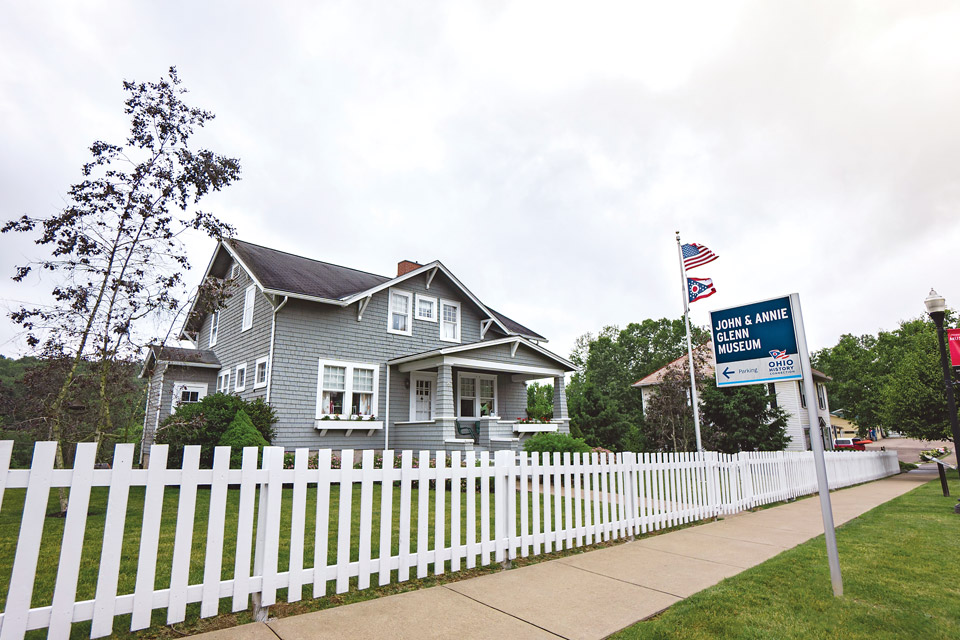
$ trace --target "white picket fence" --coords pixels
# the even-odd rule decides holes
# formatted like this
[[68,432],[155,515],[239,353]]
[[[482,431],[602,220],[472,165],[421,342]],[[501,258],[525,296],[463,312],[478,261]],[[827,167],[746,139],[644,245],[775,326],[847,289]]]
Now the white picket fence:
[[[318,451],[318,469],[308,469],[308,450],[296,450],[294,468],[284,469],[284,452],[278,447],[266,447],[259,465],[257,449],[244,449],[241,468],[229,469],[229,448],[217,447],[212,469],[199,469],[200,447],[186,447],[181,469],[167,469],[167,445],[153,445],[149,469],[133,469],[133,445],[117,445],[111,469],[95,469],[93,445],[79,444],[73,469],[54,470],[55,443],[37,443],[30,470],[9,470],[12,442],[0,442],[0,505],[5,490],[25,488],[20,530],[4,611],[0,616],[0,639],[21,638],[27,630],[48,628],[50,638],[68,637],[72,623],[91,621],[91,638],[112,634],[116,616],[130,614],[130,630],[150,627],[154,610],[165,609],[167,624],[184,621],[188,604],[198,603],[201,618],[252,607],[262,613],[280,597],[289,602],[326,596],[330,580],[336,593],[378,585],[452,571],[626,537],[816,492],[812,453],[687,453],[559,455],[420,451],[415,465],[413,451],[384,452],[383,468],[375,468],[374,450],[359,451],[359,468],[353,469],[355,451],[343,450],[341,469],[331,468],[331,450]],[[893,475],[900,470],[894,452],[829,452],[826,457],[831,489]],[[77,600],[84,536],[91,536],[88,514],[94,487],[109,487],[98,561],[86,568],[97,575],[94,598]],[[50,496],[60,487],[70,488],[62,539],[41,545]],[[141,526],[136,556],[133,592],[118,594],[121,573],[132,580],[133,558],[123,558],[124,529],[128,518]],[[43,606],[32,606],[39,563],[57,565],[55,583]],[[143,511],[127,513],[131,487],[143,487]],[[162,526],[165,491],[177,490],[175,516],[168,507],[166,530]],[[158,567],[158,549],[173,535],[172,562]],[[204,534],[202,559],[193,556],[195,523]],[[197,511],[197,495],[199,487],[209,491],[208,508]],[[316,503],[313,527],[308,530],[307,498]],[[224,553],[225,540],[235,535],[234,556]],[[448,482],[452,490],[420,491],[432,483],[440,489]],[[202,572],[202,580],[190,581],[190,567]],[[359,486],[359,508],[353,496]]]

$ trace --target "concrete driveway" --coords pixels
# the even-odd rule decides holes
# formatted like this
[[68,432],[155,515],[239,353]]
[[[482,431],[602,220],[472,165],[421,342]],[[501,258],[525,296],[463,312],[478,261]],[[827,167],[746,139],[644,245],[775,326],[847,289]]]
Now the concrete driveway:
[[885,438],[873,443],[865,445],[867,450],[878,451],[884,448],[889,451],[896,451],[901,462],[910,463],[916,463],[920,462],[919,451],[933,449],[940,447],[946,447],[952,451],[954,450],[954,446],[952,442],[939,440],[935,441],[929,441],[910,438]]

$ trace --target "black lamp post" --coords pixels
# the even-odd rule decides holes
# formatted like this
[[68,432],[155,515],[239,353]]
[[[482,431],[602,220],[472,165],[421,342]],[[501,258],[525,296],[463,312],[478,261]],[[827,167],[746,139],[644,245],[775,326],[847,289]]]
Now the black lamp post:
[[960,472],[960,428],[954,394],[953,383],[946,347],[943,328],[946,308],[945,299],[932,289],[924,302],[928,313],[935,323],[938,336],[940,355],[946,394],[948,411],[950,419],[956,457],[958,465],[958,472]]

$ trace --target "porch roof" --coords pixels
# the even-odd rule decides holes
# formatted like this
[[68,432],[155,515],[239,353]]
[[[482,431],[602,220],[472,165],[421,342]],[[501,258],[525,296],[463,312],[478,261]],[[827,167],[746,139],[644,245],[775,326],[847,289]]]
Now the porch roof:
[[[513,373],[523,377],[547,377],[560,376],[567,372],[576,371],[575,365],[568,360],[521,336],[509,336],[509,337],[441,348],[399,357],[388,361],[387,365],[397,365],[402,372],[428,369],[444,364],[468,368],[481,369]],[[495,347],[501,345],[511,345],[511,356],[515,356],[517,349],[521,345],[538,353],[550,361],[551,366],[539,366],[515,362],[471,358],[471,353]]]

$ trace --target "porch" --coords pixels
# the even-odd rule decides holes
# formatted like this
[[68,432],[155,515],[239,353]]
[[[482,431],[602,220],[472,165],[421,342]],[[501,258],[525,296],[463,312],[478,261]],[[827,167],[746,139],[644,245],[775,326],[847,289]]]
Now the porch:
[[[569,420],[566,403],[564,374],[575,369],[572,363],[523,338],[513,337],[466,345],[460,345],[395,359],[387,363],[390,378],[388,403],[390,407],[388,446],[393,449],[466,450],[520,450],[525,439],[539,432],[569,433]],[[527,415],[526,381],[551,379],[554,387],[553,418],[547,422],[531,421]]]

